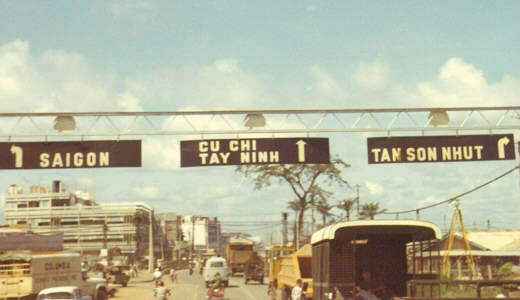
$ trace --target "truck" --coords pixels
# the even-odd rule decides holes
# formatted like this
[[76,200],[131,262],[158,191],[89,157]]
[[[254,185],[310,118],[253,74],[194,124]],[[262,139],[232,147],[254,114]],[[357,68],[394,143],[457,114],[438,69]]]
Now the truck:
[[93,300],[106,300],[110,294],[114,293],[114,289],[110,289],[103,278],[88,278],[86,272],[82,272],[81,265],[81,257],[79,253],[58,251],[38,252],[27,251],[29,252],[8,253],[0,255],[0,299],[35,299],[39,292],[47,288],[62,286],[76,286],[80,288],[82,295],[91,296]]
[[228,263],[230,271],[229,272],[232,277],[234,274],[240,272],[244,272],[246,267],[247,263],[253,259],[255,255],[255,251],[253,249],[253,242],[231,242],[226,245],[226,259]]
[[[310,244],[306,244],[296,252],[291,253],[292,248],[280,248],[286,250],[275,252],[277,251],[270,251],[269,264],[269,282],[268,293],[271,297],[272,300],[286,300],[290,299],[291,291],[298,279],[302,280],[303,288],[303,296],[307,299],[312,299],[313,295],[312,278],[312,249]],[[277,253],[290,253],[282,256],[277,255]]]

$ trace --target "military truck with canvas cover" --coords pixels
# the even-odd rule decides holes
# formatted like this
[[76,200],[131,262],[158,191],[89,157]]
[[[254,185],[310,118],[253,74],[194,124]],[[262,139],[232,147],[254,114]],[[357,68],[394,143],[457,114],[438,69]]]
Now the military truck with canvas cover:
[[255,252],[253,249],[253,242],[231,242],[226,245],[226,259],[229,265],[230,271],[230,275],[232,276],[236,273],[240,272],[244,272],[247,265],[255,256]]
[[108,296],[108,288],[103,278],[93,278],[89,279],[83,276],[81,268],[81,258],[78,253],[68,252],[23,252],[21,253],[11,253],[0,255],[0,299],[35,299],[37,294],[42,290],[50,287],[67,286],[76,286],[80,288],[83,295],[89,295],[95,300],[105,300]]

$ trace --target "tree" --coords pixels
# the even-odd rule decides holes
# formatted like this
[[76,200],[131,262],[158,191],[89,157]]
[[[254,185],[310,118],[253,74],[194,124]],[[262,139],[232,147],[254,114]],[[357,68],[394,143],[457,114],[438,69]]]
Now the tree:
[[321,187],[323,185],[329,186],[335,183],[341,186],[348,183],[341,175],[341,168],[346,168],[351,166],[339,158],[331,159],[331,164],[307,164],[255,165],[243,165],[237,166],[236,171],[242,174],[253,182],[256,190],[260,190],[271,185],[274,182],[282,183],[283,182],[287,183],[297,199],[289,202],[298,203],[297,208],[298,228],[297,232],[298,240],[303,228],[304,213],[314,202],[327,197],[333,193]]
[[327,204],[329,203],[325,200],[327,199],[322,199],[315,204],[315,206],[318,212],[321,214],[322,218],[322,225],[328,224],[327,223],[327,217],[332,216],[332,213],[330,212],[334,207],[333,205]]
[[365,219],[370,218],[368,219],[373,220],[375,215],[383,213],[387,211],[387,209],[379,209],[379,204],[375,202],[369,202],[371,203],[364,204],[361,206],[360,215],[361,219]]
[[356,202],[354,199],[345,199],[336,205],[336,207],[345,211],[347,221],[351,220],[350,219],[350,213]]

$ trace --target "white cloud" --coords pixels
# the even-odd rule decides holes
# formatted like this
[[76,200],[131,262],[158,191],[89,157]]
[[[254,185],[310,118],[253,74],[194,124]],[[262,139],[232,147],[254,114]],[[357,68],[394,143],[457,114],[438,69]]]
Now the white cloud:
[[118,96],[118,105],[125,111],[135,112],[143,110],[140,105],[139,106],[140,101],[136,96],[129,92],[124,92]]
[[49,50],[38,56],[31,56],[29,42],[17,40],[0,46],[0,102],[5,111],[29,112],[66,111],[106,111],[113,110],[117,111],[131,108],[135,110],[139,108],[136,95],[132,100],[128,91],[116,91],[114,88],[116,79],[110,73],[103,70],[92,70],[85,58],[77,53],[71,53],[60,50]]
[[142,143],[143,161],[143,167],[151,168],[166,169],[175,169],[179,168],[180,164],[180,151],[179,153],[180,146],[178,142],[174,139],[154,138],[148,138]]
[[430,106],[498,106],[517,105],[520,94],[519,80],[515,78],[507,76],[500,81],[492,84],[487,81],[484,75],[483,71],[468,63],[459,58],[451,58],[442,65],[436,78],[431,81],[422,82],[417,85],[417,92],[416,99]]
[[371,195],[378,196],[383,194],[384,192],[384,188],[380,185],[376,183],[368,181],[366,181],[364,182],[365,186]]
[[386,87],[388,82],[389,72],[387,68],[379,61],[376,61],[371,63],[361,63],[353,73],[352,78],[357,85],[363,88],[375,90],[382,89]]
[[132,190],[138,197],[150,200],[156,199],[158,198],[160,194],[160,190],[156,187],[150,186],[146,186],[144,187],[134,187]]
[[336,99],[344,99],[347,95],[346,91],[340,82],[335,79],[329,72],[320,67],[313,66],[310,71],[316,81],[317,86],[319,91],[323,96]]
[[224,73],[231,73],[237,71],[238,69],[237,65],[238,61],[233,59],[223,59],[221,60],[217,60],[214,62],[215,68],[216,66],[217,71]]

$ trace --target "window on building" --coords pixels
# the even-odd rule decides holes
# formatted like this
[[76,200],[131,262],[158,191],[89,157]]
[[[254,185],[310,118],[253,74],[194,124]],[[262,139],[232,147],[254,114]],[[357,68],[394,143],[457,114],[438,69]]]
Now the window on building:
[[17,224],[27,224],[27,221],[25,220],[19,220],[18,219]]
[[53,226],[57,226],[61,225],[61,219],[59,218],[52,218],[51,221],[51,225]]
[[29,205],[27,206],[32,207],[38,207],[40,206],[38,201],[29,201]]
[[48,208],[49,206],[49,201],[45,200],[46,201],[41,201],[40,204],[42,208]]
[[38,223],[38,226],[49,226],[50,224],[50,219],[40,219]]
[[77,225],[78,223],[78,218],[72,217],[65,217],[67,218],[62,218],[61,221],[61,225]]
[[110,216],[112,217],[108,217],[108,221],[106,222],[111,223],[123,223],[124,219],[124,217],[122,216]]
[[17,208],[27,208],[27,206],[28,206],[26,202],[22,203],[18,203]]
[[51,202],[51,206],[53,207],[57,207],[70,206],[70,200],[68,199],[52,199]]

